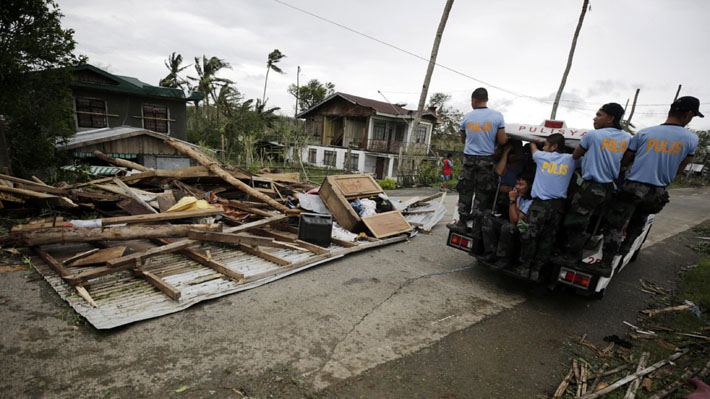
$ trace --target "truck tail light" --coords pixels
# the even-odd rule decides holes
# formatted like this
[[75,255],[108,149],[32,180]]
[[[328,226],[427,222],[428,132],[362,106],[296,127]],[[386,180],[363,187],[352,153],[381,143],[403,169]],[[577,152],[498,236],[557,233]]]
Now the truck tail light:
[[561,128],[564,126],[564,122],[562,121],[546,120],[544,124],[545,127],[550,128]]
[[473,245],[473,243],[470,239],[460,235],[456,234],[451,234],[450,243],[453,246],[464,249],[471,249]]
[[589,288],[592,276],[587,274],[572,270],[561,268],[559,276],[559,281],[563,282],[567,284],[583,288]]

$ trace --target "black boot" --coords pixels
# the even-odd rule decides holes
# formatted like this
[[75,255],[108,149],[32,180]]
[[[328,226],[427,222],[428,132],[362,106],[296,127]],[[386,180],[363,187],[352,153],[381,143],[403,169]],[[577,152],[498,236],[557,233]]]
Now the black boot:
[[471,216],[467,214],[459,214],[459,220],[454,224],[447,224],[446,227],[452,231],[456,233],[462,234],[466,234],[468,229],[467,223]]

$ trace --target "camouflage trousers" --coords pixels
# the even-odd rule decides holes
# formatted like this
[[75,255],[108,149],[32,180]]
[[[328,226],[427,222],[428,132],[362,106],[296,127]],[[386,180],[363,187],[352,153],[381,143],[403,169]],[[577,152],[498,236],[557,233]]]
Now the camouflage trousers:
[[498,218],[487,213],[483,218],[481,230],[484,250],[484,254],[495,254],[498,258],[511,259],[515,257],[515,251],[517,250],[520,233],[518,227],[505,218]]
[[564,211],[565,199],[554,199],[546,200],[534,199],[526,216],[528,227],[521,235],[520,239],[521,243],[521,249],[520,258],[521,262],[534,262],[540,264],[544,264],[551,256],[560,222]]
[[472,231],[474,237],[480,237],[481,233],[480,231],[483,216],[486,210],[490,210],[492,206],[496,188],[493,169],[494,165],[492,156],[477,156],[464,154],[462,170],[456,189],[459,193],[458,208],[459,215],[472,215],[473,224]]
[[586,232],[591,218],[595,210],[612,196],[614,188],[612,183],[599,183],[592,180],[585,180],[580,186],[578,190],[573,196],[571,200],[570,206],[565,216],[563,224],[566,237],[566,245],[565,252],[577,258],[581,258],[584,245],[590,235]]
[[[614,199],[604,220],[605,226],[603,253],[603,259],[612,259],[618,253],[622,242],[630,246],[640,236],[644,229],[649,215],[659,213],[669,201],[669,195],[665,187],[654,186],[649,184],[626,180],[622,185],[617,195]],[[627,222],[626,235],[624,240],[623,229]]]

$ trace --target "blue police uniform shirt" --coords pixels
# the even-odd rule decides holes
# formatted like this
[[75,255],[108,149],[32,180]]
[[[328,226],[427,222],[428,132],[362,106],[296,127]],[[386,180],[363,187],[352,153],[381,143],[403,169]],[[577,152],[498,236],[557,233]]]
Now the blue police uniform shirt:
[[503,115],[499,112],[486,108],[477,108],[466,114],[463,119],[460,126],[460,130],[466,133],[466,140],[464,154],[469,155],[485,156],[492,155],[495,147],[497,131],[505,126]]
[[628,149],[635,152],[635,157],[631,169],[628,180],[664,187],[670,184],[676,175],[678,167],[685,158],[693,155],[698,144],[699,140],[698,136],[683,127],[676,125],[665,124],[644,129],[635,134],[630,141]]
[[592,180],[599,183],[611,183],[618,177],[619,173],[621,160],[630,140],[632,136],[624,131],[612,127],[589,131],[585,134],[580,141],[580,145],[586,152],[582,158],[582,176],[584,180]]
[[572,154],[565,154],[554,152],[546,152],[539,150],[533,154],[533,159],[536,163],[536,173],[531,194],[534,199],[546,200],[560,198],[566,198],[569,184],[573,175],[574,170],[579,166],[580,162],[573,159]]
[[533,201],[532,199],[525,199],[521,197],[518,197],[517,202],[517,207],[520,212],[526,215],[527,215],[529,209]]

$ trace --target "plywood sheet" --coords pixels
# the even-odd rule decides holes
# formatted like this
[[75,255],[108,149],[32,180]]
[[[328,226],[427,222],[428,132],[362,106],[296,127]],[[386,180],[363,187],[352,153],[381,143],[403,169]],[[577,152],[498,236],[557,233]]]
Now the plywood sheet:
[[413,230],[411,226],[399,211],[391,211],[370,216],[362,217],[363,222],[376,238],[381,238],[403,233]]
[[371,195],[375,195],[384,191],[374,179],[373,179],[371,175],[365,174],[358,175],[350,175],[332,176],[333,183],[337,186],[345,197],[363,197]]

